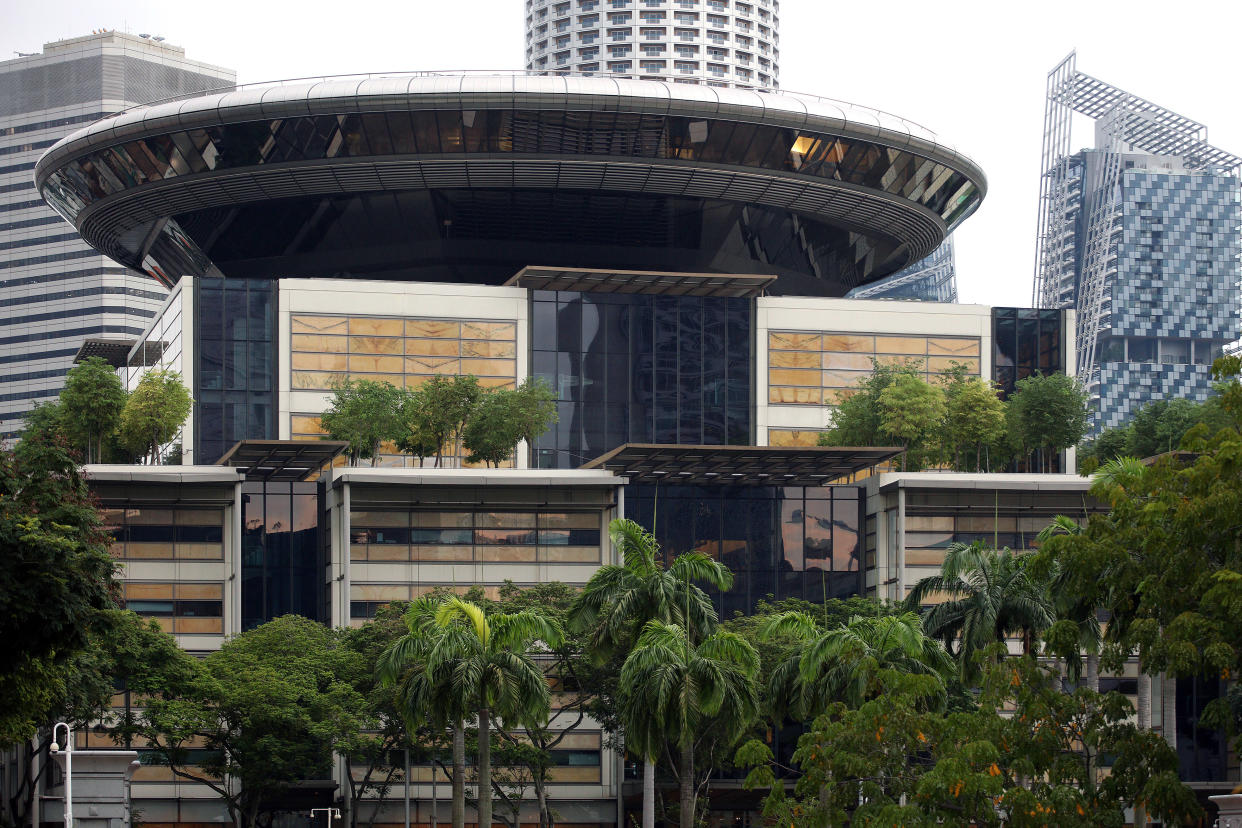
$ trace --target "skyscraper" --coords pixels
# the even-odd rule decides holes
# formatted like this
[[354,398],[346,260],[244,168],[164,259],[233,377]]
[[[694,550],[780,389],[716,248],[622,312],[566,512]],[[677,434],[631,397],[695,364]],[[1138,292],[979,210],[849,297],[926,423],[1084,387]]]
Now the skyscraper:
[[[14,437],[24,416],[37,403],[56,397],[75,354],[86,337],[129,338],[141,333],[166,296],[166,289],[152,278],[118,264],[87,245],[76,231],[42,201],[35,189],[33,172],[37,158],[59,139],[96,120],[141,103],[235,84],[235,72],[184,58],[184,50],[153,38],[110,31],[45,44],[42,52],[0,63],[0,309],[0,440]],[[123,186],[104,178],[98,183],[105,188]]]
[[527,70],[540,71],[613,74],[638,78],[725,87],[776,89],[779,85],[779,0],[692,0],[574,0],[526,0],[526,36]]
[[928,256],[894,274],[871,284],[853,289],[846,295],[850,298],[899,299],[953,303],[957,301],[957,293],[954,250],[951,238],[947,239]]
[[[1210,365],[1224,346],[1239,336],[1239,175],[1242,159],[1208,143],[1206,126],[1076,70],[1074,53],[1048,74],[1034,302],[1044,308],[1077,308],[1078,375],[1093,396],[1092,432],[1123,424],[1138,407],[1154,399],[1180,397],[1204,400],[1211,389]],[[1097,146],[1071,154],[1071,121],[1075,113],[1095,120]]]

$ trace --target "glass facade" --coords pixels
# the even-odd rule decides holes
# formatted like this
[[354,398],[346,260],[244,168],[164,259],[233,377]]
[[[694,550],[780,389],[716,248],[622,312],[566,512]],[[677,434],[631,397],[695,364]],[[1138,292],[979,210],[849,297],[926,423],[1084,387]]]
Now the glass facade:
[[993,380],[1004,399],[1015,390],[1017,381],[1036,374],[1065,373],[1067,369],[1063,347],[1063,311],[997,307],[992,310],[993,334]]
[[327,597],[323,577],[326,555],[320,532],[320,502],[317,483],[297,482],[250,482],[242,484],[243,515],[242,540],[242,630],[250,629],[285,614],[296,614],[322,621],[326,620]]
[[1222,782],[1228,779],[1229,755],[1227,736],[1222,730],[1201,727],[1200,720],[1206,706],[1224,696],[1225,682],[1197,677],[1185,679],[1165,679],[1176,682],[1176,744],[1180,779],[1190,782]]
[[537,441],[531,465],[542,468],[575,468],[626,442],[705,445],[745,445],[751,443],[751,304],[749,300],[651,295],[532,291],[531,332],[532,374],[548,383],[557,398],[559,421]]
[[277,282],[269,281],[199,278],[195,280],[196,362],[194,376],[195,463],[214,463],[240,439],[276,439],[275,343],[277,299]]
[[725,563],[734,574],[734,588],[724,593],[711,592],[721,618],[753,611],[758,600],[797,598],[815,602],[864,594],[860,535],[862,488],[850,486],[816,487],[769,487],[723,486],[710,487],[631,485],[625,489],[626,515],[655,533],[668,563],[679,553],[697,550]]
[[725,200],[606,190],[512,188],[498,189],[441,188],[295,197],[179,214],[173,223],[185,234],[158,256],[177,255],[183,269],[213,265],[234,278],[320,277],[500,284],[529,263],[570,267],[721,273],[770,273],[780,277],[771,294],[838,296],[881,269],[898,267],[906,253],[896,241],[871,237],[780,209]]
[[176,634],[223,635],[223,597],[224,585],[220,583],[196,583],[182,582],[170,583],[130,582],[122,585],[125,607],[146,618],[154,619],[167,632]]

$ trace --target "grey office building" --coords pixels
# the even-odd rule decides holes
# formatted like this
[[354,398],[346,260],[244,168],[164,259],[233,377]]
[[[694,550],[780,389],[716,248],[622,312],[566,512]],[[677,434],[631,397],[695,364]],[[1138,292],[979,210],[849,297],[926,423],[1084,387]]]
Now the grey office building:
[[22,419],[37,403],[55,398],[82,342],[88,338],[130,339],[142,333],[168,292],[155,278],[120,265],[86,244],[75,229],[43,202],[33,184],[35,161],[56,141],[101,118],[140,103],[236,84],[236,72],[185,58],[184,50],[153,38],[110,31],[45,44],[42,52],[0,62],[0,440],[10,440],[21,429]]
[[[1210,364],[1239,334],[1240,225],[1239,180],[1242,158],[1209,144],[1205,126],[1076,70],[1073,54],[1049,74],[1034,301],[1043,308],[1077,308],[1078,376],[1093,395],[1092,432],[1124,424],[1139,407],[1153,400],[1171,398],[1206,399],[1212,388]],[[1095,147],[1071,153],[1070,122],[1075,113],[1095,120]]]

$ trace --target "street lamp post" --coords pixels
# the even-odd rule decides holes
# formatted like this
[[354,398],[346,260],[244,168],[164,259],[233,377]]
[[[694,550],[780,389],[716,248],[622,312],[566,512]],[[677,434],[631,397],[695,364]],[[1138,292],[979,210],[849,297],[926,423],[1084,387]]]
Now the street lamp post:
[[310,814],[313,820],[317,813],[324,812],[326,817],[327,828],[332,828],[332,821],[335,819],[339,820],[341,817],[341,812],[339,808],[329,807],[323,808],[312,808]]
[[50,748],[51,754],[55,755],[60,751],[60,747],[56,740],[56,735],[59,729],[63,727],[65,731],[65,781],[64,804],[64,822],[65,828],[73,828],[72,801],[72,767],[73,745],[73,732],[70,726],[64,722],[60,722],[53,726],[52,741]]

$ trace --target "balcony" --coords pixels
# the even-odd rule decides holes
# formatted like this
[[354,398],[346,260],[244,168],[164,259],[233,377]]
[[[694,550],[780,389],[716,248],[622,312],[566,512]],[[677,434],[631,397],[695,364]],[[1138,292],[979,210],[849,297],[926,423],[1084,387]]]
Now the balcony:
[[595,43],[599,39],[597,34],[593,33],[588,34],[583,34],[580,38],[580,43],[586,44]]

